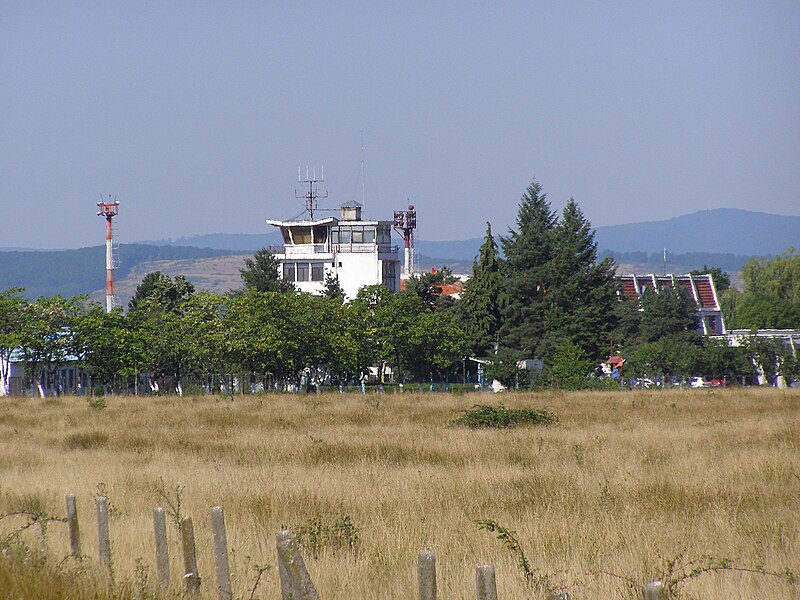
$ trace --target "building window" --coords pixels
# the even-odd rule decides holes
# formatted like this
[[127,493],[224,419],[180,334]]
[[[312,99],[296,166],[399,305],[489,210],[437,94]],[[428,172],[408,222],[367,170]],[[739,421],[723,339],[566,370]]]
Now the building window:
[[369,226],[365,226],[364,229],[363,239],[364,243],[375,243],[375,227]]
[[354,227],[352,231],[352,243],[363,243],[364,237],[363,228],[359,227]]
[[377,229],[377,240],[378,244],[391,244],[391,233],[388,225],[380,224]]
[[295,263],[283,263],[283,279],[289,281],[296,281],[295,272]]
[[312,244],[311,227],[305,226],[292,227],[292,236],[295,244]]
[[351,240],[351,231],[349,227],[340,227],[339,232],[339,243],[344,244],[350,244]]
[[309,263],[297,263],[297,281],[303,281],[301,282],[309,281]]
[[385,287],[391,291],[397,291],[396,278],[396,267],[397,263],[393,261],[382,261],[382,282]]
[[311,263],[311,280],[316,282],[320,281],[324,281],[324,263]]
[[328,229],[327,226],[313,226],[313,242],[316,244],[325,244],[327,241],[327,233]]

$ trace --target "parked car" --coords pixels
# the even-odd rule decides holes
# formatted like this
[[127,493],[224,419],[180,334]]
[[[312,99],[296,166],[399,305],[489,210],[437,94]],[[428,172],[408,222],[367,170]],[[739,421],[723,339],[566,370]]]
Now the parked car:
[[693,377],[689,379],[689,383],[690,387],[695,388],[700,388],[709,386],[708,382],[702,377]]
[[727,381],[724,379],[712,379],[708,381],[708,386],[711,387],[721,387],[727,385]]

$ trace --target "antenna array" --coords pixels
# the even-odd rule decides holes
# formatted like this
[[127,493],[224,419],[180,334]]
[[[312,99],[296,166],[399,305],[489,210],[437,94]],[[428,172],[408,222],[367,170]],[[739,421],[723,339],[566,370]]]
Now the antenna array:
[[308,166],[306,166],[305,180],[301,180],[301,170],[298,166],[298,183],[308,184],[308,190],[305,195],[298,195],[296,188],[295,191],[295,198],[305,200],[306,204],[305,208],[308,213],[311,220],[314,218],[314,212],[318,198],[327,198],[328,194],[327,190],[322,196],[318,192],[318,184],[324,182],[324,165],[321,169],[321,175],[319,180],[316,176],[316,168],[314,167],[310,175]]

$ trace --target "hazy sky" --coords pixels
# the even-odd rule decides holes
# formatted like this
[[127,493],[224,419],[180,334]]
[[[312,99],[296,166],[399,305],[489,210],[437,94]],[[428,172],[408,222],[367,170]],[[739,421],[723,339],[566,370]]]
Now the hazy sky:
[[109,193],[122,202],[115,226],[121,243],[216,232],[269,232],[265,218],[291,218],[303,210],[294,193],[298,166],[324,166],[329,208],[361,196],[361,140],[363,135],[367,216],[387,219],[409,199],[418,207],[420,239],[460,239],[482,236],[488,219],[499,234],[513,224],[520,195],[535,176],[556,210],[573,196],[594,226],[663,219],[707,208],[731,207],[800,215],[800,5],[797,1],[705,2],[436,2],[46,2],[2,0],[0,4],[0,247],[75,247],[103,244],[105,229],[94,204]]

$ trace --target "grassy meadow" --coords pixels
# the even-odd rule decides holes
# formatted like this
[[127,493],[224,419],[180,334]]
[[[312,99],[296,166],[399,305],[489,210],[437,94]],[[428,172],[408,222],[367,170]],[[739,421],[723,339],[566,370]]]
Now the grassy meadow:
[[[439,598],[474,599],[475,566],[486,562],[496,566],[500,599],[544,598],[546,587],[567,590],[572,599],[639,598],[642,592],[630,586],[658,576],[679,578],[696,566],[719,565],[723,558],[744,569],[703,573],[676,586],[681,598],[800,598],[800,584],[756,571],[800,573],[800,390],[734,389],[700,390],[504,394],[269,395],[228,398],[200,397],[105,397],[105,407],[93,406],[84,398],[1,400],[0,405],[0,516],[0,541],[26,521],[14,511],[33,510],[64,517],[64,494],[76,493],[85,560],[64,559],[69,552],[66,524],[50,523],[45,535],[46,559],[38,554],[42,535],[33,527],[22,532],[12,546],[32,548],[27,561],[0,558],[0,598],[96,598],[181,596],[181,562],[177,529],[168,522],[174,591],[162,595],[157,586],[152,523],[152,508],[181,502],[180,514],[193,517],[203,598],[216,598],[209,514],[211,505],[224,505],[235,598],[280,598],[274,535],[284,525],[305,532],[307,565],[323,600],[359,598],[415,599],[417,552],[436,550]],[[475,430],[448,425],[461,411],[477,403],[498,404],[511,408],[546,408],[558,417],[557,425]],[[108,582],[97,567],[97,530],[93,502],[103,492],[110,500],[114,581]],[[536,574],[527,586],[513,555],[494,534],[480,529],[475,520],[490,519],[513,531]]]

